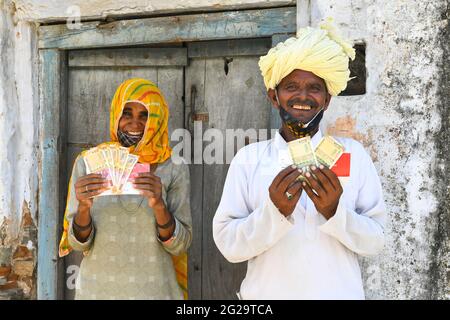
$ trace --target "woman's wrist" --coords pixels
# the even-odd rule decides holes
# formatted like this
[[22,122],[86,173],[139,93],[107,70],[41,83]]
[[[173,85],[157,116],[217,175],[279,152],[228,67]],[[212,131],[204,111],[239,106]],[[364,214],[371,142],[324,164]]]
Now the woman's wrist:
[[152,208],[155,212],[164,213],[166,211],[166,207],[164,201],[161,199],[153,205]]
[[86,207],[80,204],[78,207],[77,213],[75,216],[74,221],[80,226],[84,226],[90,223],[92,219],[91,220],[90,209],[89,207]]
[[158,222],[158,219],[156,219],[156,224],[159,229],[168,229],[174,225],[175,223],[174,217],[170,214],[169,215],[169,219],[166,218],[164,223],[162,224]]
[[92,226],[92,219],[89,215],[89,222],[86,224],[81,225],[78,223],[77,223],[76,219],[74,219],[73,224],[74,229],[78,232],[84,232],[90,230]]
[[79,214],[86,215],[90,213],[90,205],[82,202],[79,202],[78,205],[78,210],[77,210]]

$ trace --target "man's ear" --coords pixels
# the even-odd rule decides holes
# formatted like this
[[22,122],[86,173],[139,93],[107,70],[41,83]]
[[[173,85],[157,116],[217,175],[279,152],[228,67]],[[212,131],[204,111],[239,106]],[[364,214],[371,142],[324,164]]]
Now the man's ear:
[[332,97],[327,91],[326,96],[327,94],[324,107],[324,111],[325,111],[329,108],[328,107]]
[[270,101],[275,109],[279,109],[279,104],[277,100],[276,93],[274,89],[269,89],[267,93],[270,100]]

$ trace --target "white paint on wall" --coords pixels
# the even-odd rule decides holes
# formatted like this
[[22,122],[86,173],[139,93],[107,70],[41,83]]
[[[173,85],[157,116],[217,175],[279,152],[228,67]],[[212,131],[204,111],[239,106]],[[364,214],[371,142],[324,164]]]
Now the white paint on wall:
[[0,1],[1,10],[0,15],[0,134],[0,149],[2,153],[0,160],[0,224],[7,219],[8,231],[8,240],[13,240],[17,237],[24,204],[28,205],[34,218],[36,218],[37,168],[37,158],[36,154],[38,102],[37,91],[36,29],[34,25],[26,22],[15,20],[14,7],[9,1]]
[[311,22],[314,26],[323,18],[332,16],[344,36],[356,42],[363,40],[366,44],[367,92],[364,96],[340,97],[333,98],[322,124],[325,131],[337,132],[340,126],[342,135],[351,136],[362,142],[371,155],[380,176],[390,219],[386,231],[387,242],[384,251],[375,258],[362,259],[367,298],[412,299],[423,299],[430,298],[431,263],[434,258],[432,248],[437,222],[435,215],[439,203],[434,191],[436,179],[433,174],[436,158],[436,148],[435,137],[440,130],[441,116],[438,111],[439,64],[443,58],[437,33],[449,23],[439,16],[445,10],[446,1],[413,1],[337,0],[311,1]]

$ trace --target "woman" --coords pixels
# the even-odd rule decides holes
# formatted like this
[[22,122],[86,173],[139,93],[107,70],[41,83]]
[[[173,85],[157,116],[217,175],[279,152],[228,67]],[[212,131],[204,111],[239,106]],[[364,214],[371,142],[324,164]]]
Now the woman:
[[186,251],[191,244],[192,232],[189,196],[189,172],[186,164],[176,165],[170,160],[171,152],[168,139],[168,106],[159,89],[150,81],[136,78],[128,80],[121,84],[115,94],[111,105],[110,120],[110,132],[112,142],[118,142],[132,153],[139,156],[139,162],[150,164],[150,172],[141,173],[134,181],[134,187],[140,191],[141,195],[104,196],[93,198],[110,187],[110,182],[96,174],[86,174],[86,170],[82,157],[83,153],[76,159],[70,182],[64,224],[64,231],[60,246],[60,257],[68,254],[72,249],[85,252],[85,256],[81,264],[77,280],[76,299],[183,299],[183,291],[186,287]]

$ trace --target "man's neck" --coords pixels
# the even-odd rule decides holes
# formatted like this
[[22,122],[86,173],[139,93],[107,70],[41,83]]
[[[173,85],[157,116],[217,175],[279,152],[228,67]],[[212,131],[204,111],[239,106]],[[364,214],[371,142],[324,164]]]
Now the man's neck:
[[[300,137],[298,137],[292,133],[290,129],[283,123],[282,126],[279,131],[281,135],[287,143],[288,142],[295,140],[300,139]],[[311,138],[318,132],[318,128],[316,128],[316,129],[309,134],[309,135]]]

